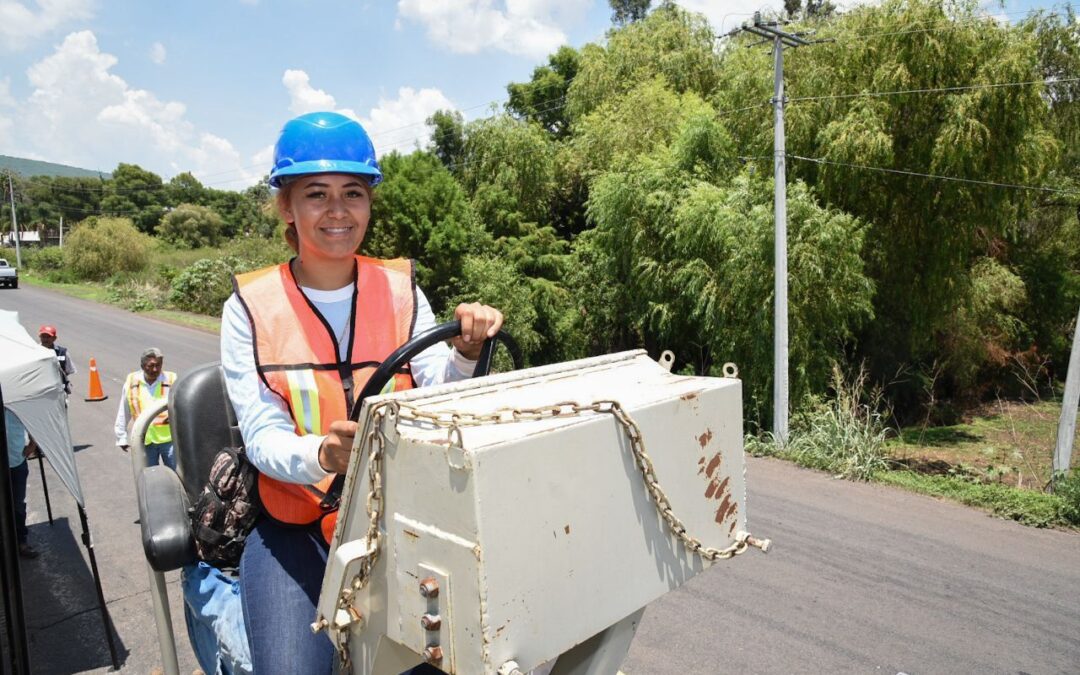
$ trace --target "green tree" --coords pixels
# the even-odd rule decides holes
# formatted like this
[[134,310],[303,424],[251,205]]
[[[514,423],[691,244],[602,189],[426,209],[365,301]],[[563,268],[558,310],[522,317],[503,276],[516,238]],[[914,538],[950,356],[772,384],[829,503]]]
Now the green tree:
[[460,164],[463,158],[465,145],[464,134],[464,120],[460,112],[439,110],[425,121],[432,130],[432,137],[430,149],[446,168],[458,173]]
[[467,254],[484,252],[490,248],[490,238],[477,221],[464,191],[451,174],[433,153],[417,151],[405,156],[394,152],[379,158],[386,179],[376,188],[372,211],[372,219],[363,246],[364,253],[378,257],[408,257],[417,260],[418,281],[427,294],[437,312],[442,310],[448,296],[454,292],[464,258]]
[[564,138],[569,132],[569,121],[565,113],[567,92],[578,70],[579,64],[579,53],[571,47],[563,46],[548,58],[548,64],[535,68],[529,83],[512,83],[507,86],[509,97],[507,107],[509,111],[531,122],[537,123],[558,138]]
[[173,207],[183,204],[206,205],[209,191],[189,172],[183,172],[174,176],[167,184],[164,191],[164,204]]
[[184,248],[191,249],[216,246],[221,242],[224,221],[216,212],[206,207],[192,204],[182,204],[167,213],[157,228],[157,233],[165,240]]
[[554,172],[555,143],[547,133],[536,124],[520,121],[504,115],[471,122],[467,129],[465,162],[462,181],[485,228],[495,236],[516,236],[522,233],[522,224],[526,222],[546,224],[550,218],[551,197],[555,187]]
[[566,111],[571,124],[608,100],[626,92],[642,82],[659,78],[676,93],[693,92],[708,100],[717,89],[720,73],[720,58],[714,47],[715,39],[711,26],[703,16],[689,13],[674,5],[664,4],[645,19],[609,33],[606,45],[588,44],[580,50],[579,68],[569,88]]
[[643,19],[647,14],[652,0],[608,0],[612,10],[611,22],[617,26],[624,26],[630,23]]
[[154,231],[163,215],[164,187],[160,177],[135,165],[120,163],[110,179],[106,184],[105,194],[100,203],[101,212],[105,214],[130,218],[140,231],[148,234]]
[[[954,317],[974,303],[973,262],[999,249],[1032,207],[1031,193],[889,171],[921,173],[1011,184],[1042,184],[1055,164],[1059,146],[1049,128],[1045,86],[979,86],[1040,80],[1038,51],[1030,32],[981,17],[975,2],[934,0],[888,0],[877,6],[861,6],[822,26],[821,34],[836,40],[793,51],[785,66],[790,103],[785,114],[788,153],[823,160],[827,163],[790,159],[788,178],[806,181],[825,202],[855,216],[868,225],[865,240],[867,270],[876,283],[875,320],[860,338],[861,353],[868,356],[876,378],[892,378],[900,364],[918,368],[936,359],[947,364],[946,380],[961,389],[973,383],[961,375],[972,370],[941,351],[959,343]],[[766,111],[771,93],[771,57],[767,49],[744,49],[747,38],[734,41],[724,53],[724,66],[714,100],[721,111],[759,106],[755,111],[732,114],[727,118],[742,155],[767,156],[772,154],[773,123]],[[973,86],[950,91],[924,91]]]

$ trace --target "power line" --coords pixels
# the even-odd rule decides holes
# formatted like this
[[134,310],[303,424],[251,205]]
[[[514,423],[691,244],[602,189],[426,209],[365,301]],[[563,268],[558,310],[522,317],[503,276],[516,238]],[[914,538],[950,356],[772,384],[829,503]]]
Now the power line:
[[790,154],[790,158],[822,165],[831,165],[864,170],[868,170],[901,175],[984,186],[1000,188],[1017,189],[1037,191],[1074,196],[1080,196],[1080,191],[1070,190],[1040,186],[1036,186],[980,180],[903,170],[833,161],[822,158],[813,158]]
[[1015,82],[978,84],[947,87],[928,88],[888,91],[864,92],[854,93],[796,97],[788,98],[789,102],[797,102],[836,99],[845,99],[867,97],[880,97],[898,95],[933,93],[941,93],[1010,87],[1031,85],[1035,84],[1052,85],[1062,84],[1080,81],[1080,76],[1075,78],[1045,79]]

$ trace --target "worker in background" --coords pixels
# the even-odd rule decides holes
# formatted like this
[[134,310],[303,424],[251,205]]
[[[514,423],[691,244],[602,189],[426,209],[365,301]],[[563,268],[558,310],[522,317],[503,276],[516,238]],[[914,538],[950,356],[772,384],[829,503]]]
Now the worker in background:
[[[286,224],[285,239],[297,254],[290,262],[235,277],[233,294],[224,305],[221,330],[222,363],[229,397],[236,412],[248,458],[258,471],[263,512],[247,539],[240,564],[242,607],[255,673],[283,672],[331,673],[335,649],[325,634],[310,631],[337,513],[318,509],[319,493],[328,489],[335,476],[346,472],[358,424],[348,421],[349,408],[379,362],[412,337],[436,326],[427,297],[416,286],[411,260],[377,260],[356,255],[370,223],[372,191],[382,177],[369,136],[359,123],[341,114],[308,113],[286,123],[278,139],[269,183],[276,191],[277,210]],[[388,383],[393,390],[470,378],[484,340],[497,334],[504,318],[498,310],[478,303],[462,304],[453,313],[462,325],[462,336],[428,349]]]
[[[115,423],[116,444],[125,452],[129,451],[128,425],[138,418],[142,411],[167,398],[170,390],[176,379],[176,373],[163,371],[163,353],[155,348],[149,348],[142,353],[140,361],[141,369],[128,374],[124,383]],[[176,466],[173,448],[171,429],[169,425],[167,411],[162,411],[148,428],[144,438],[147,467],[162,463],[175,470]]]
[[56,344],[57,335],[57,331],[55,327],[50,325],[42,325],[39,329],[39,340],[41,345],[54,351],[57,359],[66,395],[70,395],[72,388],[70,376],[75,374],[76,370],[73,361],[66,348]]
[[17,543],[19,556],[29,559],[38,558],[39,552],[31,547],[28,541],[28,529],[26,525],[26,493],[29,469],[26,459],[32,455],[36,448],[36,444],[29,436],[20,419],[5,407],[4,411],[10,479],[12,487],[12,498],[15,508]]

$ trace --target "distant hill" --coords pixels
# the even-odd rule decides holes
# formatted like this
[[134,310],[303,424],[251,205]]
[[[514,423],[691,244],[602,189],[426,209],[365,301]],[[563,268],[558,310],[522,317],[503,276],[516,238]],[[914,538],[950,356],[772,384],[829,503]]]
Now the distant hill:
[[99,177],[110,178],[112,173],[94,171],[65,165],[41,161],[0,155],[0,170],[10,169],[25,177],[40,176],[69,177],[88,177],[95,178]]

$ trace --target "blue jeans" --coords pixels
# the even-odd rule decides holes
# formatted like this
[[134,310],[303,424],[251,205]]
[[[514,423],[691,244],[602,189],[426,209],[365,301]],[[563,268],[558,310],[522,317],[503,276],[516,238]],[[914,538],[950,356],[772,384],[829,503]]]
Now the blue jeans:
[[147,467],[158,465],[160,463],[174,470],[176,469],[176,464],[172,441],[165,443],[151,443],[145,445],[146,453],[146,463]]
[[181,583],[184,599],[184,615],[190,641],[201,668],[209,675],[250,675],[252,671],[251,657],[243,618],[238,580],[203,562],[183,567],[181,574]]
[[[291,528],[278,525],[263,516],[247,538],[240,566],[240,591],[254,674],[259,675],[282,673],[330,674],[334,664],[334,648],[325,631],[315,634],[309,629],[315,615],[329,548],[315,528]],[[444,672],[426,664],[421,664],[401,675],[428,675]]]
[[332,672],[335,650],[325,631],[316,634],[311,631],[328,555],[328,547],[314,528],[286,528],[262,516],[247,538],[240,564],[240,585],[243,615],[255,673],[261,675],[280,673],[328,674]]
[[26,524],[26,502],[25,502],[29,470],[27,461],[23,461],[19,466],[10,468],[10,480],[12,488],[12,497],[15,508],[17,539],[18,544],[26,544],[28,540],[28,530]]

